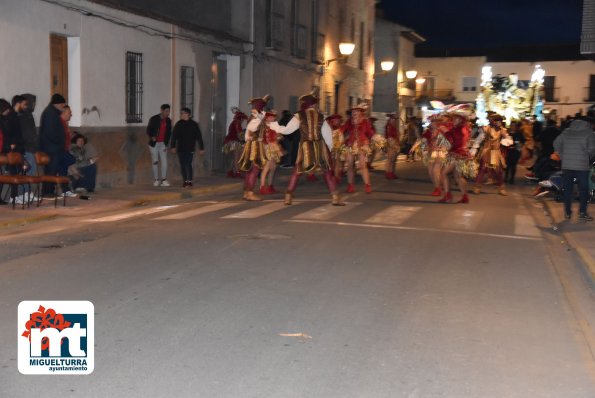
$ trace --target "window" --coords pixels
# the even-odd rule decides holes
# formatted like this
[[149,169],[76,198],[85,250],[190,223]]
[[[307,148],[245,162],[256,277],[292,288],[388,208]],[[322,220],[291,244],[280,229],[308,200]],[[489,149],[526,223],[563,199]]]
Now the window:
[[556,77],[554,76],[545,76],[544,79],[544,90],[545,100],[548,102],[558,102],[558,98],[557,100],[556,95],[555,85]]
[[311,61],[316,63],[320,62],[321,58],[319,53],[320,41],[318,30],[319,20],[319,0],[312,0],[311,5]]
[[276,0],[267,0],[266,5],[266,30],[265,47],[280,50],[283,48],[284,42],[284,15],[276,10],[278,9],[274,5]]
[[181,108],[188,108],[194,113],[194,68],[187,66],[182,66],[180,76],[180,90],[181,98],[180,100]]
[[365,38],[365,26],[364,22],[360,22],[359,47],[359,61],[358,63],[359,69],[364,69],[364,58],[365,52],[364,53]]
[[290,54],[296,56],[297,54],[298,31],[299,15],[299,0],[291,0],[291,39]]
[[477,90],[477,78],[475,77],[463,77],[462,87],[462,91],[465,92],[476,92]]
[[142,64],[142,53],[126,52],[126,123],[142,123],[142,105],[143,87]]
[[307,30],[306,26],[299,24],[301,25],[297,25],[296,34],[296,40],[295,51],[294,55],[299,58],[306,58],[307,48]]

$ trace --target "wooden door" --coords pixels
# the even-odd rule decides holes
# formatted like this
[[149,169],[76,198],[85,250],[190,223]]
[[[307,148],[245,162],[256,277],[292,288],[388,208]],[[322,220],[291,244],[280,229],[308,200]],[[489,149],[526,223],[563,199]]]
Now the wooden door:
[[68,60],[67,39],[66,37],[52,34],[50,37],[50,79],[51,77],[50,87],[51,95],[58,93],[62,95],[66,100],[68,95]]

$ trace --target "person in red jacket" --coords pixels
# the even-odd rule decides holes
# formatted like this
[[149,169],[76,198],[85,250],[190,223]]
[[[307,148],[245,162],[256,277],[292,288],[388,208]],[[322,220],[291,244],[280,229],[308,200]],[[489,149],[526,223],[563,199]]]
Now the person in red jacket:
[[342,129],[346,138],[346,144],[347,148],[346,161],[348,168],[348,182],[347,193],[355,193],[354,183],[355,173],[355,162],[358,161],[358,167],[365,184],[365,193],[371,193],[370,175],[367,165],[368,158],[371,153],[370,141],[374,132],[369,120],[366,116],[367,107],[364,105],[359,105],[351,110],[352,114],[351,121],[345,124]]
[[239,108],[234,107],[231,109],[234,114],[233,119],[228,128],[228,133],[224,140],[222,151],[226,156],[233,152],[233,159],[230,170],[227,173],[227,177],[234,178],[240,178],[241,174],[238,168],[239,159],[242,153],[244,141],[244,131],[242,126],[244,121],[248,119],[247,115],[242,112]]
[[400,151],[400,136],[397,123],[397,118],[395,113],[390,113],[386,115],[387,119],[385,127],[385,137],[387,141],[387,156],[385,174],[386,179],[392,180],[398,178],[395,173],[397,158]]
[[468,145],[470,137],[470,131],[468,124],[467,113],[470,112],[467,108],[457,107],[448,114],[446,123],[441,124],[441,129],[442,135],[447,142],[448,152],[445,163],[442,169],[441,178],[444,190],[444,195],[438,202],[443,203],[452,202],[453,198],[450,189],[450,184],[449,175],[452,173],[456,179],[463,196],[457,203],[469,203],[469,198],[467,192],[467,178],[474,178],[477,173],[477,167],[468,149]]

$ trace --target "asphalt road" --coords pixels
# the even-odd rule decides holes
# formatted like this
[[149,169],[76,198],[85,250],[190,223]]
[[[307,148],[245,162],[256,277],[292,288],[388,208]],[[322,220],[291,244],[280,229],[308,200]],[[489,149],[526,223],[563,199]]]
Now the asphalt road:
[[[527,187],[512,188],[510,197],[497,196],[493,187],[466,205],[440,205],[428,193],[432,190],[418,163],[401,166],[401,179],[388,183],[379,172],[373,175],[375,193],[348,195],[346,208],[331,208],[323,182],[300,184],[293,207],[282,206],[280,194],[263,203],[244,203],[237,193],[121,211],[98,216],[61,219],[0,232],[0,341],[0,397],[58,396],[67,397],[582,397],[595,397],[595,365],[591,324],[592,292],[576,267],[576,259],[555,244],[556,238],[541,210],[526,197]],[[21,300],[91,300],[95,307],[95,370],[90,376],[23,376],[17,371],[17,305]]]

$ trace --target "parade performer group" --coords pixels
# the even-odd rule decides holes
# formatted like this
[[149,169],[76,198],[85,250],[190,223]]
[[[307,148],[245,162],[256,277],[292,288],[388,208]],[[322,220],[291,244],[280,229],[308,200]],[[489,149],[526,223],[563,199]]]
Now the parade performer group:
[[[398,117],[393,113],[388,113],[383,135],[377,134],[374,127],[374,119],[367,114],[368,110],[365,104],[357,105],[350,110],[347,120],[336,114],[325,117],[317,110],[318,96],[313,92],[299,97],[300,109],[285,126],[279,125],[275,111],[265,110],[270,97],[254,98],[248,102],[252,107],[250,118],[236,108],[223,149],[225,153],[234,155],[234,163],[227,175],[234,176],[244,173],[244,199],[248,201],[261,201],[262,196],[277,193],[274,184],[275,171],[284,153],[279,141],[296,130],[300,137],[296,161],[285,192],[284,203],[291,206],[301,174],[312,176],[317,172],[322,173],[331,196],[331,205],[344,207],[338,189],[346,168],[347,180],[346,194],[356,192],[355,183],[356,167],[363,180],[365,193],[372,193],[369,167],[376,151],[384,151],[386,155],[385,179],[396,180],[396,162],[401,149],[401,135],[398,128]],[[438,203],[452,203],[451,176],[456,182],[462,194],[456,203],[469,204],[467,186],[469,181],[475,182],[473,193],[480,193],[484,178],[489,175],[497,184],[499,194],[506,195],[502,172],[506,167],[504,149],[509,138],[501,116],[494,114],[490,115],[488,126],[480,127],[476,137],[471,137],[471,119],[474,110],[468,105],[456,105],[428,118],[428,126],[411,150],[420,154],[427,168],[433,187],[432,196],[440,197]],[[260,174],[259,195],[254,192]],[[246,120],[245,133],[242,127]]]

